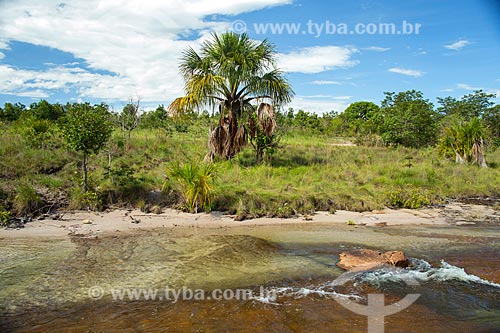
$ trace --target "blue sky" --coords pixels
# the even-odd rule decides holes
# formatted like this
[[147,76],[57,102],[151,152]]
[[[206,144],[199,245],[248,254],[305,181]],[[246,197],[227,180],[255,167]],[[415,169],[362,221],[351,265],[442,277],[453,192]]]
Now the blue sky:
[[[245,31],[253,38],[259,40],[266,38],[276,45],[278,53],[278,65],[285,70],[297,96],[289,106],[313,112],[341,111],[352,102],[366,100],[378,103],[384,98],[384,91],[422,90],[425,97],[435,102],[437,97],[459,97],[479,88],[500,95],[500,5],[494,0],[451,1],[409,0],[402,1],[234,0],[230,2],[201,0],[135,1],[112,0],[100,1],[2,0],[0,4],[0,106],[7,102],[21,102],[26,105],[44,98],[50,102],[87,101],[94,103],[105,101],[118,110],[131,98],[140,97],[144,108],[153,108],[160,104],[169,104],[174,98],[183,94],[183,84],[177,70],[179,54],[188,46],[198,47],[213,32],[232,30]],[[380,23],[394,25],[394,32],[383,33]],[[403,22],[406,22],[407,33],[403,33]]]

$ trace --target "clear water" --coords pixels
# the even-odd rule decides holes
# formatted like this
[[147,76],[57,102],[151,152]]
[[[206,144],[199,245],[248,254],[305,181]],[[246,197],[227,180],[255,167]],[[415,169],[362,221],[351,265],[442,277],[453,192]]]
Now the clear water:
[[[368,293],[384,293],[386,304],[396,302],[409,293],[421,294],[417,302],[401,312],[385,317],[385,332],[500,332],[500,229],[493,227],[391,227],[379,228],[301,224],[282,226],[239,227],[224,229],[168,228],[125,235],[119,234],[93,239],[37,239],[0,239],[0,332],[41,332],[367,332],[367,318],[344,309],[334,298],[341,294],[365,305]],[[341,251],[363,247],[385,250],[402,249],[413,259],[413,268],[397,272],[381,270],[359,274],[341,286],[332,283],[344,272],[335,266]],[[172,289],[190,288],[203,290],[251,288],[258,293],[260,285],[273,292],[274,298],[256,297],[246,300],[183,300],[175,303],[164,300],[113,300],[110,290],[143,289],[163,289],[167,286]],[[98,301],[89,295],[89,287],[98,286],[104,294]],[[411,288],[402,281],[409,276],[416,279],[420,284]]]

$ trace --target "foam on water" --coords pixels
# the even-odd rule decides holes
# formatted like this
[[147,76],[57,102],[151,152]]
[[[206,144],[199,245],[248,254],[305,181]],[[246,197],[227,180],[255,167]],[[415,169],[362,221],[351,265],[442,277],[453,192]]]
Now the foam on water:
[[358,281],[370,283],[371,285],[378,286],[382,283],[392,282],[397,283],[401,283],[407,281],[417,281],[422,283],[429,282],[441,282],[458,281],[471,284],[485,285],[500,289],[500,284],[495,283],[467,273],[463,268],[452,265],[443,260],[440,263],[440,267],[432,267],[427,261],[420,259],[411,259],[411,265],[409,269],[403,269],[383,268],[373,271],[360,273]]
[[366,297],[353,293],[347,294],[343,294],[336,291],[337,287],[342,285],[349,281],[353,283],[354,287],[359,287],[362,283],[367,283],[377,288],[388,283],[404,286],[415,286],[421,283],[432,282],[442,283],[452,281],[458,281],[469,284],[483,285],[493,287],[500,292],[500,284],[495,283],[467,273],[463,268],[452,265],[441,259],[440,267],[434,267],[424,259],[410,259],[411,263],[410,267],[406,269],[390,267],[384,267],[370,271],[363,271],[354,273],[350,272],[345,273],[333,281],[316,286],[298,287],[272,287],[268,288],[265,294],[253,297],[252,299],[259,302],[269,304],[279,305],[279,299],[285,297],[301,298],[313,295],[328,298],[340,298],[356,300],[362,300]]
[[361,300],[365,298],[355,294],[344,294],[336,292],[329,283],[318,286],[298,287],[271,287],[266,289],[265,293],[250,298],[255,301],[267,304],[280,305],[279,299],[285,297],[290,297],[298,299],[312,295],[328,298],[339,298],[357,300]]

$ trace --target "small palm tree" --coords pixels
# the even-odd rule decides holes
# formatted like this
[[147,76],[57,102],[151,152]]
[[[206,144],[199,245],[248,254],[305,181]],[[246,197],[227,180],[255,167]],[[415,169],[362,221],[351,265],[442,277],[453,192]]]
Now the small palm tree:
[[191,162],[190,163],[180,164],[172,164],[169,169],[169,176],[179,183],[180,188],[186,208],[190,212],[197,213],[199,208],[203,208],[205,211],[209,211],[211,208],[213,192],[213,184],[217,170],[215,165],[211,163],[202,163],[202,164]]
[[281,106],[290,102],[294,94],[282,71],[276,68],[276,54],[274,45],[266,40],[259,42],[252,40],[245,34],[238,34],[230,32],[219,35],[213,34],[211,40],[205,42],[199,53],[190,47],[182,54],[180,69],[185,81],[185,96],[178,98],[169,106],[169,110],[175,115],[180,115],[188,112],[194,108],[206,105],[215,106],[219,108],[220,115],[219,124],[209,132],[209,152],[206,159],[212,160],[215,155],[228,159],[233,158],[247,142],[248,129],[252,124],[242,125],[249,119],[249,115],[257,111],[253,103],[262,100],[268,100],[271,104],[264,104],[259,107],[258,113],[259,125],[268,135],[272,135],[276,126],[275,117],[273,106]]
[[474,118],[469,121],[465,122],[459,119],[454,119],[444,128],[442,137],[439,145],[440,155],[449,157],[454,156],[457,163],[470,163],[479,165],[483,167],[487,167],[487,165],[484,154],[484,141],[487,135],[486,131],[479,118]]

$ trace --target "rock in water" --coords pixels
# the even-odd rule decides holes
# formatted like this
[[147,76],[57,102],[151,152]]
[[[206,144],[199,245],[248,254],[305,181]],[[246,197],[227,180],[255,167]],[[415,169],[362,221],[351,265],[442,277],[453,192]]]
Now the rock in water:
[[340,260],[337,264],[337,266],[343,269],[351,271],[356,271],[370,269],[383,265],[387,265],[387,264],[398,267],[408,267],[408,261],[403,251],[389,251],[384,253],[379,251],[363,249],[346,252],[342,252],[339,256]]

